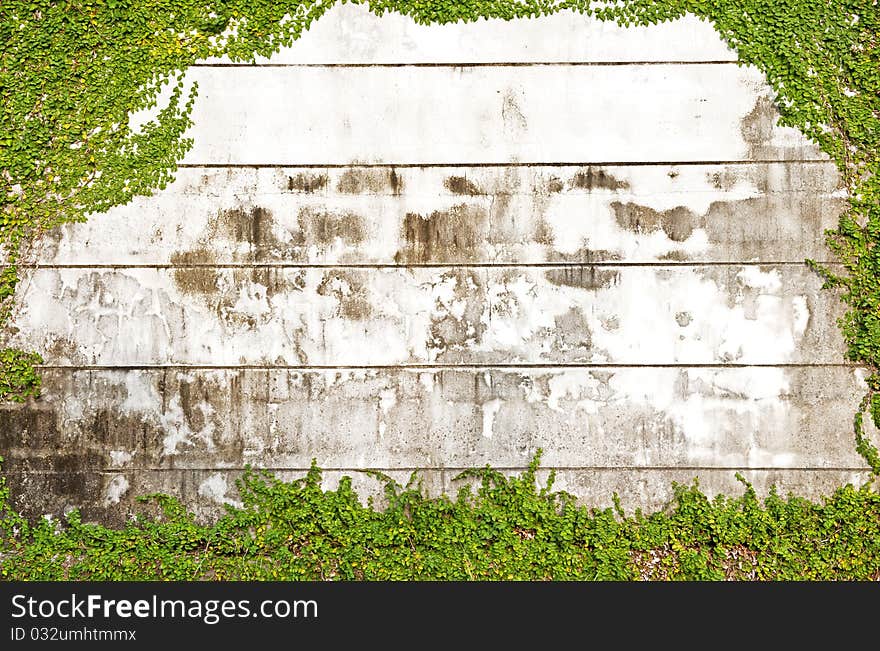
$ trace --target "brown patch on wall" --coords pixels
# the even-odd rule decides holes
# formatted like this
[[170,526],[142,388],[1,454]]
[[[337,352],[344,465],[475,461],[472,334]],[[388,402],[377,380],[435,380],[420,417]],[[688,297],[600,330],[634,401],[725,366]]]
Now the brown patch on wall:
[[757,99],[753,109],[741,120],[741,134],[749,149],[749,157],[753,159],[764,158],[767,154],[779,114],[771,99],[765,95],[761,95]]
[[314,193],[328,186],[329,178],[326,173],[320,174],[304,173],[300,172],[293,176],[288,176],[287,189],[290,191],[297,191],[307,193]]
[[[194,264],[214,264],[213,254],[204,248],[193,251],[175,253],[170,260],[177,266],[173,271],[174,283],[181,292],[187,295],[199,296],[211,311],[229,327],[254,329],[273,317],[272,312],[258,316],[239,311],[234,308],[244,287],[250,284],[257,285],[255,298],[271,301],[276,294],[292,291],[302,291],[304,284],[302,271],[279,268],[256,267],[231,269],[213,266],[184,266]],[[260,295],[263,290],[260,286],[265,287],[265,297]]]
[[555,242],[555,237],[551,225],[542,217],[535,222],[534,230],[532,237],[535,242],[543,245],[552,246]]
[[[12,483],[14,504],[26,517],[38,517],[46,513],[61,516],[66,507],[93,504],[102,493],[94,488],[108,462],[106,451],[116,445],[121,437],[89,429],[87,437],[71,437],[69,432],[62,431],[60,417],[55,409],[43,405],[26,404],[0,410],[0,444],[4,457],[4,474],[18,477]],[[121,444],[132,446],[137,436],[137,429],[132,429]],[[134,423],[125,423],[131,429]]]
[[[274,215],[269,210],[258,206],[221,210],[208,222],[196,245],[192,249],[177,251],[171,255],[171,264],[188,265],[221,263],[227,261],[218,259],[218,254],[223,248],[231,248],[231,263],[245,263],[278,260],[295,260],[302,249],[302,238],[295,234],[287,241],[276,236]],[[180,275],[184,284],[197,287],[211,286],[210,278],[203,274],[200,281],[195,272],[185,271]]]
[[82,361],[78,346],[73,339],[51,335],[49,341],[45,347],[45,352],[44,356],[49,363],[67,362],[69,363]]
[[763,193],[767,192],[767,173],[766,166],[762,166],[763,174],[754,174],[750,169],[739,169],[734,166],[730,166],[718,171],[707,173],[706,178],[716,190],[730,191],[742,180],[755,183],[759,191]]
[[0,446],[7,461],[16,457],[14,450],[19,449],[26,451],[36,450],[40,448],[57,449],[61,443],[59,428],[58,417],[54,410],[34,408],[27,406],[12,405],[0,409]]
[[274,219],[271,212],[259,206],[255,206],[248,211],[243,209],[236,209],[224,210],[218,213],[215,223],[215,229],[228,237],[231,241],[250,244],[254,259],[262,257],[265,251],[278,243],[273,234]]
[[562,180],[556,177],[552,177],[546,181],[546,193],[556,193],[561,192],[564,188],[564,184]]
[[509,88],[503,93],[501,115],[505,130],[512,134],[522,133],[528,126],[528,121],[523,113],[514,89]]
[[659,256],[658,259],[663,260],[683,262],[687,261],[691,258],[689,256],[686,252],[679,250],[673,250]]
[[568,267],[550,269],[545,272],[545,277],[552,283],[559,286],[567,286],[576,287],[593,291],[609,287],[619,282],[619,271],[615,269],[608,269],[584,265],[586,266]]
[[569,181],[571,187],[591,191],[595,189],[606,189],[610,190],[627,189],[630,187],[628,182],[619,180],[603,169],[589,166],[587,168],[579,170]]
[[450,191],[456,194],[463,195],[480,195],[485,193],[481,188],[465,177],[461,176],[449,176],[444,181],[444,186]]
[[364,219],[360,216],[351,212],[334,212],[304,207],[299,212],[297,218],[300,229],[300,236],[297,240],[305,245],[321,244],[325,246],[332,243],[338,238],[347,244],[356,244],[362,242],[366,237]]
[[617,261],[621,259],[620,253],[602,249],[596,249],[582,248],[572,253],[562,253],[558,251],[549,251],[547,255],[547,262],[581,263],[586,264],[600,262]]
[[176,266],[174,270],[174,281],[179,290],[185,294],[194,295],[209,295],[214,293],[218,290],[219,274],[215,267],[207,266],[186,266],[190,265],[202,265],[213,264],[215,260],[213,253],[207,249],[196,249],[189,251],[175,252],[170,256],[171,263]]
[[592,346],[592,334],[587,321],[583,313],[579,308],[572,307],[565,313],[554,317],[555,329],[554,328],[555,344],[550,349],[556,361],[565,361],[569,362],[580,361],[589,357]]
[[711,242],[723,242],[726,246],[737,245],[739,259],[774,259],[782,251],[788,253],[793,243],[808,247],[811,239],[816,243],[812,245],[820,256],[825,252],[824,230],[833,224],[835,219],[847,206],[845,198],[826,198],[808,195],[781,197],[766,195],[733,201],[719,201],[711,203],[704,221]]
[[[174,467],[176,458],[163,456],[164,439],[174,430],[174,425],[163,427],[160,421],[163,404],[179,403],[186,426],[198,434],[177,448],[181,454],[176,457],[187,465],[242,467],[244,442],[238,423],[228,423],[229,418],[247,412],[247,404],[254,397],[234,388],[234,383],[223,381],[219,374],[198,374],[181,380],[179,372],[171,371],[163,376],[166,380],[157,384],[161,399],[150,412],[126,412],[108,405],[121,404],[126,394],[125,373],[116,373],[113,382],[106,381],[107,372],[97,374],[81,371],[80,381],[69,378],[58,387],[58,376],[50,373],[46,378],[54,393],[43,401],[0,408],[0,448],[5,458],[3,472],[17,478],[12,483],[14,504],[29,517],[38,517],[45,513],[61,516],[71,506],[82,507],[84,520],[87,513],[103,522],[122,520],[137,495],[153,491],[130,488],[118,504],[105,504],[103,479],[112,468],[111,450],[123,450],[133,455],[122,466],[127,472],[141,467],[164,468]],[[82,417],[71,422],[56,401],[79,398],[84,404]],[[70,391],[78,386],[98,397],[96,402],[84,395],[70,398]]]
[[[11,502],[15,511],[32,521],[40,518],[45,514],[50,514],[61,520],[70,506],[81,506],[81,515],[84,522],[92,522],[99,521],[103,524],[120,525],[124,523],[125,513],[116,508],[116,517],[104,517],[103,513],[95,513],[99,510],[95,505],[95,495],[101,495],[101,477],[99,473],[86,470],[52,471],[31,471],[21,468],[4,468],[4,474],[8,476],[12,487]],[[77,463],[81,466],[87,464]]]
[[199,409],[197,405],[198,402],[204,403],[209,401],[209,397],[206,392],[203,380],[199,375],[191,382],[180,382],[178,389],[181,407],[187,426],[193,431],[198,432],[204,429],[206,424],[205,413],[203,409]]
[[702,225],[702,218],[686,207],[681,206],[663,211],[658,211],[646,206],[633,203],[612,202],[610,206],[614,213],[618,225],[625,229],[638,233],[649,233],[662,229],[670,239],[676,242],[682,242],[688,239],[695,229]]
[[[732,260],[757,259],[777,259],[781,251],[797,260],[801,256],[790,252],[792,246],[821,253],[824,249],[824,231],[833,225],[834,220],[847,206],[845,198],[833,198],[801,193],[777,193],[727,201],[713,201],[702,216],[682,206],[665,211],[658,211],[640,204],[615,202],[610,204],[619,226],[638,233],[647,233],[663,230],[673,242],[684,242],[698,229],[704,229],[708,240],[714,248],[709,253],[722,254]],[[680,250],[671,250],[659,258],[664,260],[683,261],[694,259],[692,255]]]
[[488,217],[484,207],[459,204],[445,211],[435,211],[426,216],[415,213],[406,213],[400,234],[405,243],[395,256],[396,262],[405,264],[439,262],[468,262],[478,258],[483,244],[488,234]]
[[338,315],[344,318],[356,320],[364,320],[371,316],[373,309],[369,301],[367,290],[363,273],[347,270],[334,270],[326,273],[317,288],[317,293],[323,296],[334,296],[338,303]]
[[[23,242],[20,246],[20,251],[19,260],[28,260],[39,258],[46,260],[54,259],[57,256],[62,238],[62,230],[71,228],[72,224],[61,224],[47,230],[38,230],[36,234],[31,238],[24,238]],[[0,261],[5,261],[8,256],[4,247],[0,249]]]
[[402,179],[393,168],[389,169],[379,168],[352,168],[344,171],[337,184],[337,191],[346,194],[362,194],[366,193],[377,194],[382,194],[390,191],[391,194],[398,195],[403,191],[404,184]]

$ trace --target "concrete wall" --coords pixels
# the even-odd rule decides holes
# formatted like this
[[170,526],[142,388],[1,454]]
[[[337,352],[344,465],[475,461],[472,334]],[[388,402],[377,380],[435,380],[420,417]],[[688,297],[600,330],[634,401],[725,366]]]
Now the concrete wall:
[[180,495],[205,515],[235,496],[233,484],[245,463],[297,476],[314,456],[328,471],[328,484],[357,468],[378,468],[404,479],[417,468],[431,491],[453,491],[457,469],[486,464],[512,470],[524,467],[541,446],[546,467],[559,469],[558,486],[600,506],[617,490],[627,506],[658,507],[671,495],[670,483],[700,477],[707,492],[737,492],[736,470],[765,491],[770,484],[811,496],[865,476],[849,427],[862,385],[861,371],[845,364],[836,319],[843,309],[802,261],[827,258],[822,231],[834,226],[845,199],[833,164],[796,131],[776,126],[771,91],[757,70],[740,67],[709,25],[691,18],[647,29],[627,30],[568,14],[532,21],[429,27],[347,6],[334,8],[297,46],[253,67],[208,61],[187,74],[200,85],[191,150],[174,184],[165,191],[47,235],[33,250],[18,296],[15,343],[45,353],[44,397],[0,410],[0,444],[20,504],[35,514],[81,505],[87,517],[118,522],[139,494],[159,489]]

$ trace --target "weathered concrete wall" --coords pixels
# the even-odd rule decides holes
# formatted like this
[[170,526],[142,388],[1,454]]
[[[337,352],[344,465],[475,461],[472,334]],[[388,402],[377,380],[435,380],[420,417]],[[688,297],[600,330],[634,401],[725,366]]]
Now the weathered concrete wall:
[[0,443],[21,504],[36,513],[83,505],[87,517],[119,520],[137,495],[158,489],[178,494],[206,514],[234,494],[233,481],[247,463],[295,476],[315,457],[329,471],[328,483],[357,468],[380,468],[402,478],[420,468],[430,491],[451,490],[457,469],[488,463],[509,470],[523,468],[541,446],[546,467],[559,469],[559,486],[598,506],[617,490],[626,504],[656,507],[670,496],[670,483],[700,477],[708,492],[735,491],[737,469],[764,491],[771,484],[812,496],[865,475],[849,429],[862,384],[861,371],[842,363],[843,344],[835,323],[843,309],[802,261],[827,258],[822,231],[834,225],[845,200],[834,166],[795,130],[777,127],[770,89],[756,70],[741,67],[708,25],[690,18],[649,29],[627,30],[569,15],[524,22],[428,27],[346,6],[333,10],[295,47],[256,67],[210,62],[188,73],[200,86],[191,151],[175,183],[165,191],[48,235],[34,250],[19,292],[15,343],[45,352],[45,396],[28,404],[0,408]]

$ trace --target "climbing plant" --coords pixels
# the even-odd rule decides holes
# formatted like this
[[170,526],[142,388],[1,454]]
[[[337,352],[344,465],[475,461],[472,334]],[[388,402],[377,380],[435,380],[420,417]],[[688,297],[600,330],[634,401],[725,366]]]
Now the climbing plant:
[[[0,280],[0,330],[4,339],[22,257],[46,230],[85,218],[164,187],[173,179],[176,165],[193,144],[186,135],[198,87],[184,83],[184,71],[197,60],[223,55],[240,62],[271,54],[301,36],[336,0],[6,0],[0,3],[0,239],[4,262]],[[740,64],[758,67],[775,91],[781,124],[795,127],[821,147],[839,168],[850,202],[827,241],[839,265],[810,264],[842,297],[849,309],[840,324],[847,344],[847,358],[867,368],[867,390],[854,420],[857,448],[875,473],[880,473],[880,456],[866,431],[866,415],[880,427],[880,179],[880,8],[877,0],[352,0],[376,13],[399,12],[422,24],[537,17],[569,9],[626,26],[659,23],[691,13],[712,23],[724,41],[738,53]],[[0,399],[22,400],[39,393],[38,354],[7,348],[0,351]],[[761,513],[813,512],[801,502],[773,502]],[[346,487],[335,507],[355,519],[375,517],[351,506]],[[442,520],[461,506],[441,500],[424,509]],[[685,545],[675,558],[707,568],[705,557]],[[751,497],[748,502],[717,506],[719,515],[757,507]],[[712,510],[691,492],[679,508]],[[562,505],[563,516],[587,526],[587,515]],[[155,537],[127,544],[136,560]],[[849,504],[866,498],[841,489],[833,499]],[[240,532],[233,544],[252,551],[257,543]],[[483,512],[475,522],[489,531],[495,516]],[[282,490],[271,484],[247,484],[258,493]],[[203,530],[177,523],[202,544]],[[354,559],[340,571],[359,576]],[[94,532],[73,521],[72,526],[84,536]],[[406,526],[390,537],[410,535]],[[626,577],[628,564],[614,565]],[[169,535],[160,527],[149,536]],[[860,519],[855,537],[867,526]],[[96,576],[87,565],[81,575]],[[475,552],[473,563],[486,560]],[[27,573],[18,565],[12,574]],[[242,567],[237,576],[250,576]],[[314,576],[314,566],[303,575]]]
[[554,491],[552,473],[543,487],[537,480],[539,455],[522,474],[510,478],[488,467],[463,473],[456,498],[426,496],[415,476],[405,487],[385,478],[384,505],[364,504],[346,477],[336,490],[322,490],[322,471],[314,465],[301,480],[283,482],[266,473],[247,471],[238,484],[241,502],[212,524],[203,524],[177,500],[163,494],[143,498],[159,513],[138,516],[117,529],[85,523],[75,511],[64,524],[51,520],[27,521],[11,508],[8,488],[0,481],[0,580],[713,580],[880,580],[880,494],[865,485],[857,489],[848,484],[819,502],[771,493],[762,501],[746,480],[741,496],[710,499],[696,485],[675,485],[669,509],[650,514],[625,512],[616,498],[614,508],[588,509],[563,492]]

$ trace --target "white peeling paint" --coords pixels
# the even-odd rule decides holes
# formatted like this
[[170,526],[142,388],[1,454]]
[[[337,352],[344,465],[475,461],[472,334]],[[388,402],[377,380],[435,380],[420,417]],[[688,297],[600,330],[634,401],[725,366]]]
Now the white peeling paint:
[[428,395],[432,394],[434,390],[435,378],[435,373],[426,372],[424,373],[419,373],[419,381],[424,390]]
[[592,405],[592,398],[598,397],[599,381],[591,375],[573,370],[571,371],[562,371],[553,375],[548,382],[549,388],[549,394],[546,399],[547,405],[555,411],[565,412],[565,408],[562,404],[563,399],[574,398],[579,406],[583,404],[588,411],[594,411]]
[[133,457],[131,452],[124,450],[111,450],[109,453],[111,466],[116,467],[121,467],[127,465]]
[[145,374],[132,372],[125,375],[126,398],[119,407],[123,413],[130,414],[135,412],[142,413],[149,413],[155,410],[157,404],[161,404],[161,398],[152,382],[152,378]]
[[795,337],[800,338],[805,334],[810,317],[810,313],[807,302],[807,296],[797,296],[792,299],[793,315],[793,325]]
[[198,489],[198,494],[216,504],[230,504],[237,507],[241,507],[241,502],[230,498],[227,494],[229,490],[229,486],[225,477],[222,473],[214,473],[200,483]]
[[129,488],[129,484],[126,478],[122,475],[118,475],[113,477],[104,490],[102,500],[102,504],[106,507],[119,503],[122,498],[127,492]]
[[482,436],[487,439],[491,439],[492,437],[495,418],[502,406],[502,401],[498,399],[493,399],[482,404]]
[[737,275],[737,277],[745,287],[753,288],[767,293],[778,292],[782,286],[780,272],[775,269],[768,271],[763,271],[760,267],[754,266],[749,266],[742,269]]

